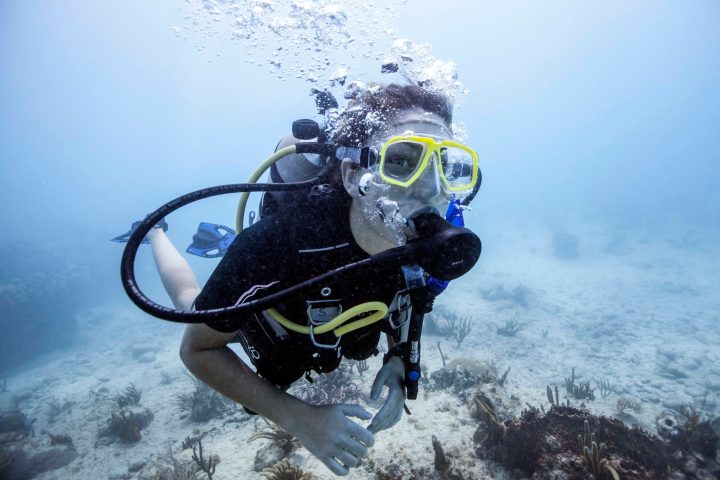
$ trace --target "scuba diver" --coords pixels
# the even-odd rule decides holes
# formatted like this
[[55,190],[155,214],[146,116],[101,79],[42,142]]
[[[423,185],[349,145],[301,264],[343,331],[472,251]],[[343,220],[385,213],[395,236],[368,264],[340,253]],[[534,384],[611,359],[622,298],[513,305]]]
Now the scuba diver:
[[[312,188],[265,191],[256,222],[243,229],[244,202],[238,210],[238,235],[227,227],[202,224],[188,252],[207,257],[223,257],[204,287],[200,287],[190,267],[166,236],[167,224],[155,224],[163,212],[157,211],[138,238],[132,238],[134,229],[114,241],[149,242],[160,277],[176,311],[146,301],[133,282],[132,265],[134,254],[122,259],[125,289],[138,306],[161,318],[188,322],[180,349],[181,360],[196,377],[220,393],[285,429],[336,475],[345,475],[367,454],[377,432],[394,426],[401,418],[407,400],[417,396],[422,318],[449,281],[471,270],[482,250],[478,237],[463,227],[462,212],[476,194],[481,180],[476,151],[451,139],[452,106],[445,95],[418,85],[376,85],[351,97],[348,107],[323,128],[311,121],[296,121],[292,135],[280,142],[276,152],[295,152],[272,160],[270,177],[273,183],[300,183],[315,175]],[[344,358],[362,360],[377,354],[382,334],[386,335],[388,351],[371,387],[371,399],[377,400],[386,386],[389,394],[375,417],[358,404],[311,405],[285,392],[290,385],[313,372],[332,372]],[[252,363],[250,367],[227,346],[238,340]],[[354,421],[352,417],[371,421],[367,429]],[[222,312],[215,316],[203,316],[203,312]]]

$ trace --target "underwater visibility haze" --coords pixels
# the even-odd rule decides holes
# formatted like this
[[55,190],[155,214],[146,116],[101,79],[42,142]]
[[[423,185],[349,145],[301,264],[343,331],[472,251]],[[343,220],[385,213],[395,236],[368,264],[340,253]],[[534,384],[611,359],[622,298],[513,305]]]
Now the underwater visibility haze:
[[[289,132],[293,121],[304,117],[332,126],[334,112],[318,114],[317,91],[332,93],[342,112],[353,93],[372,91],[374,82],[422,85],[445,94],[453,102],[453,138],[476,150],[483,184],[464,215],[465,226],[482,239],[482,254],[470,273],[451,281],[424,319],[419,395],[397,425],[377,433],[366,459],[347,476],[354,479],[498,479],[719,478],[720,384],[720,134],[720,3],[713,1],[549,2],[202,0],[127,2],[8,0],[0,4],[0,194],[4,207],[0,248],[0,479],[127,479],[334,478],[333,474],[295,439],[212,390],[187,372],[178,353],[184,326],[150,317],[130,302],[119,280],[123,245],[110,241],[161,205],[185,193],[212,186],[245,182]],[[373,379],[383,364],[381,354],[362,361],[343,361],[339,369],[293,385],[288,392],[313,404],[358,403],[375,415],[384,403],[369,398]],[[201,221],[234,227],[238,194],[200,200],[167,216],[168,234],[204,285],[219,261],[185,253]],[[172,307],[155,268],[149,246],[141,244],[135,264],[138,284],[150,299]],[[257,214],[260,195],[252,194],[247,209]]]

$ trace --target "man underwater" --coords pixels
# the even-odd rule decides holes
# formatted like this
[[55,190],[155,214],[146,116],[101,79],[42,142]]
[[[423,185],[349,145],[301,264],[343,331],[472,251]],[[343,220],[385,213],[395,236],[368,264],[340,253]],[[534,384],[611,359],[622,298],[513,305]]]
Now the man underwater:
[[[180,255],[161,228],[153,228],[147,236],[163,284],[177,310],[207,310],[243,304],[283,290],[324,273],[413,242],[431,225],[461,219],[461,207],[474,197],[480,182],[477,154],[467,146],[451,141],[452,106],[444,95],[417,85],[376,85],[356,95],[325,135],[331,144],[339,145],[336,164],[311,192],[284,198],[274,192],[264,197],[261,219],[238,234],[204,287],[200,287],[186,260]],[[346,475],[374,445],[374,434],[399,422],[411,384],[416,389],[419,376],[419,340],[423,314],[432,309],[432,300],[447,284],[416,265],[381,270],[347,271],[297,295],[286,297],[269,309],[224,320],[188,325],[179,352],[186,367],[199,379],[223,395],[271,421],[293,435],[336,475]],[[378,399],[386,386],[389,396],[374,417],[361,406],[349,404],[311,405],[285,392],[292,383],[314,371],[320,373],[335,370],[344,357],[361,361],[375,354],[382,333],[386,334],[389,350],[371,388],[371,399]],[[253,364],[255,371],[227,346],[238,339]],[[351,419],[372,420],[367,429]],[[459,263],[449,254],[446,261]]]

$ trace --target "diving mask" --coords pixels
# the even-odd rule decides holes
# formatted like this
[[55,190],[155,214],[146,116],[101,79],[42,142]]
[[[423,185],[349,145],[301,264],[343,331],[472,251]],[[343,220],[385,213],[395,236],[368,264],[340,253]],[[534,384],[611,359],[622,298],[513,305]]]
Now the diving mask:
[[478,182],[479,174],[478,157],[476,152],[468,146],[449,140],[437,140],[431,137],[409,134],[391,137],[383,144],[380,151],[378,170],[383,181],[391,185],[408,188],[420,178],[427,168],[434,163],[438,164],[440,178],[446,190],[451,193],[471,192]]

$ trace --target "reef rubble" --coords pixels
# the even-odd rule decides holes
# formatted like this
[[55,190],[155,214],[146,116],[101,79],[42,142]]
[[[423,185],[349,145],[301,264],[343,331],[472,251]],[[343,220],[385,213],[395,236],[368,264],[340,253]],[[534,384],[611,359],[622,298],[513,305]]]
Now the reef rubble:
[[[550,479],[585,480],[592,473],[597,480],[615,478],[613,471],[623,480],[652,480],[707,479],[717,478],[720,471],[717,460],[697,450],[706,450],[709,442],[716,452],[718,435],[713,430],[701,430],[705,436],[700,443],[669,441],[635,427],[629,427],[618,419],[593,415],[584,410],[568,406],[553,406],[546,414],[535,408],[526,409],[519,417],[500,423],[494,415],[493,407],[485,402],[480,410],[485,414],[474,437],[477,455],[481,458],[491,459],[500,463],[509,470],[518,470],[535,480]],[[590,455],[583,451],[583,434],[588,434],[588,427],[596,447]]]

